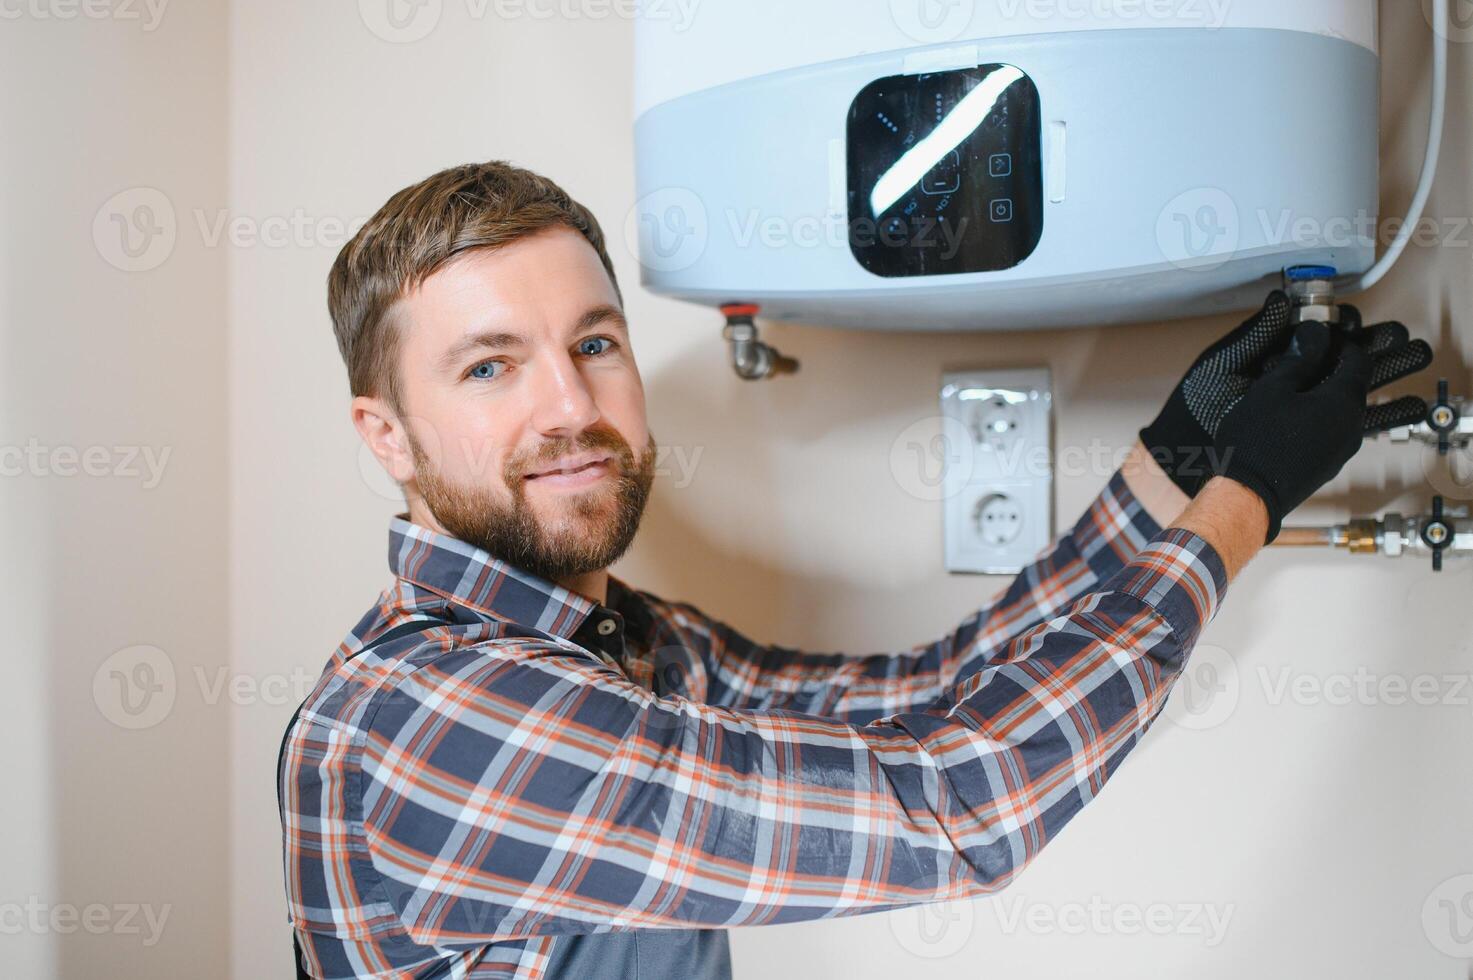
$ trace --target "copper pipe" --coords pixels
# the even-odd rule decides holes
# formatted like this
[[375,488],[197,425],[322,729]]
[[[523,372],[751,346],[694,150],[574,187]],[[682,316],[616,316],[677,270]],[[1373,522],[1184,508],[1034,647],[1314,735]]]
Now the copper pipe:
[[1273,547],[1292,548],[1329,548],[1335,546],[1334,529],[1327,527],[1283,527],[1279,536],[1273,543]]

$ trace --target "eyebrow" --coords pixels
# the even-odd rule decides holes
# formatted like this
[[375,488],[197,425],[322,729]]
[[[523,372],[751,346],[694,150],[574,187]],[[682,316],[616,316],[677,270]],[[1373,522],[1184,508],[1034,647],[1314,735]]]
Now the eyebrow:
[[608,322],[627,334],[628,324],[624,314],[616,307],[606,304],[602,304],[591,308],[581,316],[574,329],[573,333],[580,333],[602,323]]
[[[467,335],[451,347],[440,359],[442,366],[452,369],[467,353],[482,349],[516,349],[526,345],[526,339],[520,334],[505,331],[485,330]],[[626,318],[618,308],[606,303],[591,308],[581,315],[574,325],[572,333],[577,334],[604,323],[609,323],[627,335],[628,325]]]

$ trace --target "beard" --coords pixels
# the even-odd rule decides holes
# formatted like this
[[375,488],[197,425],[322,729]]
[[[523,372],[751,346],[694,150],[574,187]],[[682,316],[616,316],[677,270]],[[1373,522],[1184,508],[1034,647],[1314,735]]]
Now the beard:
[[[617,430],[606,426],[584,430],[576,439],[552,439],[533,452],[508,456],[500,472],[511,499],[509,505],[493,488],[482,484],[457,484],[446,479],[410,434],[408,442],[416,465],[416,484],[426,507],[448,533],[521,570],[553,582],[608,567],[626,552],[636,533],[653,485],[656,452],[653,434],[639,459]],[[527,475],[552,464],[564,456],[587,450],[610,450],[610,477],[582,492],[555,495],[563,512],[544,521],[527,498]]]

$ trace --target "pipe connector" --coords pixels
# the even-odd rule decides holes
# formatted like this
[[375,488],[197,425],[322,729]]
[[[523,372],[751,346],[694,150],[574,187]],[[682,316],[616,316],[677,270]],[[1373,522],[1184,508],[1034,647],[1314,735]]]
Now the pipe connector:
[[755,318],[760,308],[753,304],[729,304],[720,308],[727,320],[722,336],[729,342],[732,365],[739,377],[750,381],[768,379],[778,375],[796,373],[800,362],[784,355],[759,339]]

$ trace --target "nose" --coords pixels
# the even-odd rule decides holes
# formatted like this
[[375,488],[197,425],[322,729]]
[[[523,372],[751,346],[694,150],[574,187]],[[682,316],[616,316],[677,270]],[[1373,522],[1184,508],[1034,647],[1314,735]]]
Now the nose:
[[532,424],[543,435],[573,438],[596,422],[601,414],[585,379],[567,351],[558,351],[539,358],[536,367],[530,372],[534,375],[532,397]]

